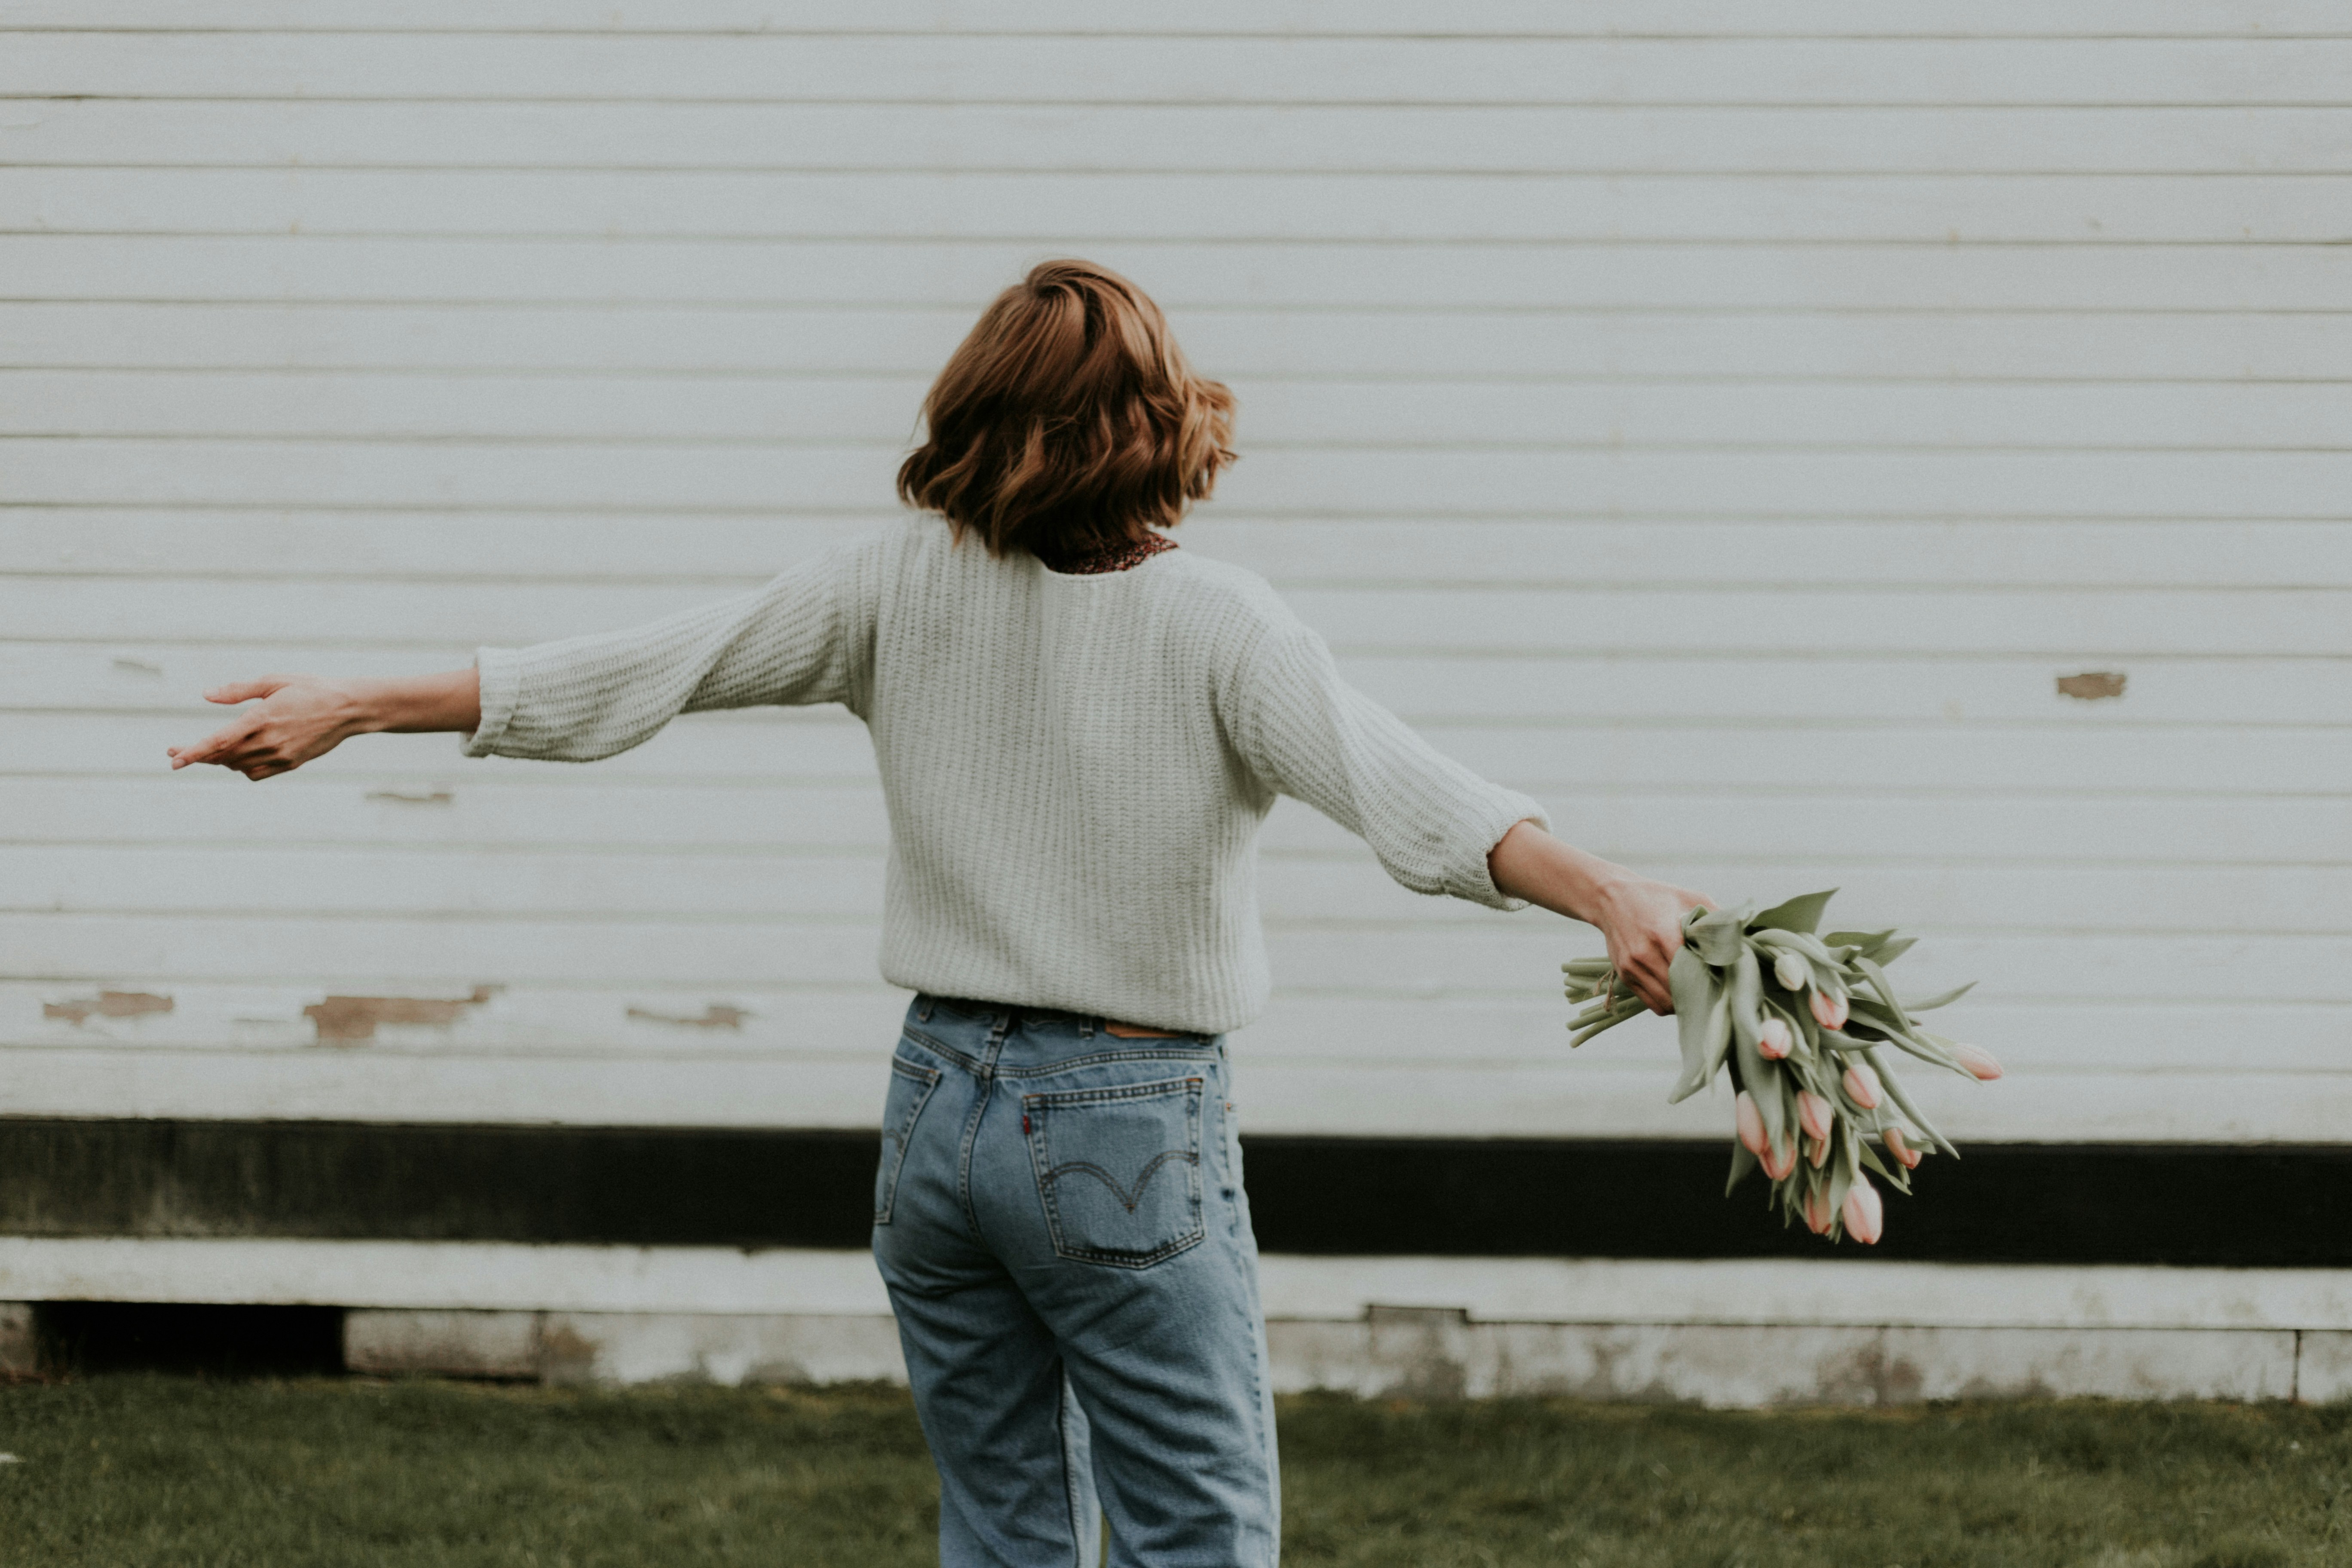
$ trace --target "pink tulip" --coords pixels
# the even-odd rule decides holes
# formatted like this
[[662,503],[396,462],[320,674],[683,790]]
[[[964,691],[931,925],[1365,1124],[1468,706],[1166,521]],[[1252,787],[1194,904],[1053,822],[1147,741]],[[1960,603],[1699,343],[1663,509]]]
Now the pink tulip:
[[1965,1069],[1979,1081],[1988,1081],[2000,1078],[2004,1072],[1999,1061],[1981,1047],[1973,1045],[1958,1044],[1952,1047],[1952,1053]]
[[1832,1108],[1825,1098],[1806,1089],[1798,1096],[1800,1121],[1806,1132],[1812,1138],[1825,1140],[1829,1137],[1833,1121]]
[[1816,1235],[1825,1234],[1830,1229],[1832,1215],[1827,1193],[1824,1188],[1816,1187],[1807,1194],[1802,1205],[1802,1216],[1810,1230]]
[[1923,1152],[1908,1148],[1901,1128],[1890,1126],[1884,1131],[1883,1137],[1889,1152],[1907,1169],[1916,1169],[1924,1158]]
[[1867,1063],[1856,1062],[1847,1067],[1842,1080],[1845,1094],[1858,1106],[1866,1110],[1879,1107],[1882,1098],[1882,1086],[1874,1069]]
[[1807,1154],[1810,1163],[1817,1170],[1824,1165],[1829,1153],[1830,1144],[1827,1138],[1808,1141]]
[[1797,1161],[1797,1152],[1793,1146],[1783,1146],[1768,1143],[1766,1147],[1759,1155],[1759,1162],[1768,1176],[1776,1182],[1785,1179],[1794,1170]]
[[1758,1048],[1759,1054],[1768,1059],[1779,1060],[1789,1057],[1793,1047],[1793,1037],[1789,1026],[1783,1019],[1775,1016],[1766,1019],[1759,1027]]
[[1842,1207],[1842,1214],[1847,1232],[1864,1244],[1877,1244],[1883,1233],[1884,1214],[1883,1202],[1867,1179],[1857,1178],[1848,1193]]
[[1768,1138],[1759,1110],[1751,1094],[1743,1089],[1737,1097],[1735,1110],[1737,1134],[1739,1143],[1760,1160],[1765,1156],[1768,1147]]
[[1850,1016],[1849,1003],[1844,996],[1816,988],[1810,995],[1810,1006],[1815,1021],[1824,1029],[1841,1029]]

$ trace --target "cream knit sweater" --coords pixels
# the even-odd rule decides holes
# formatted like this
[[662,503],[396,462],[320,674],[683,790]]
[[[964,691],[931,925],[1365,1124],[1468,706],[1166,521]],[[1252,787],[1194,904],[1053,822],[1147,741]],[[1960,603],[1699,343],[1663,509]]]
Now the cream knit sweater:
[[1519,819],[1545,820],[1535,801],[1480,780],[1339,679],[1326,645],[1254,574],[1178,549],[1104,575],[1058,575],[1022,552],[1000,559],[928,516],[875,528],[746,595],[625,631],[478,654],[482,718],[467,752],[585,762],[640,745],[679,712],[762,704],[843,703],[868,724],[891,820],[882,951],[884,978],[921,992],[1069,1010],[1209,1035],[1235,1029],[1261,1012],[1270,987],[1256,889],[1255,835],[1277,792],[1297,796],[1363,838],[1403,886],[1508,909],[1486,867],[1489,849]]

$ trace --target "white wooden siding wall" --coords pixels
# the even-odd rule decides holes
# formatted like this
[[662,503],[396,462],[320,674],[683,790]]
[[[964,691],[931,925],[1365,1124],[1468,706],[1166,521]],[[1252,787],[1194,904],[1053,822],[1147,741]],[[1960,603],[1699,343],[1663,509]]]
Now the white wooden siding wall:
[[[837,710],[699,717],[597,768],[461,761],[446,737],[371,740],[277,784],[163,772],[163,747],[207,730],[200,688],[266,670],[420,671],[506,643],[622,625],[733,590],[893,510],[888,483],[925,383],[990,293],[1048,254],[1097,257],[1156,292],[1198,363],[1238,389],[1245,458],[1182,540],[1265,572],[1334,642],[1350,676],[1468,763],[1543,796],[1569,837],[1731,900],[1843,885],[1844,915],[1917,928],[1916,981],[1984,980],[1954,1018],[2014,1066],[2003,1085],[1937,1093],[1955,1132],[1981,1139],[2339,1139],[2352,1132],[2351,406],[2352,19],[2324,4],[1480,4],[1445,9],[1400,4],[862,4],[14,0],[0,2],[0,1107],[11,1112],[824,1125],[869,1121],[899,999],[874,977],[884,826],[863,731]],[[1594,944],[1580,927],[1411,896],[1330,826],[1286,805],[1266,836],[1276,1007],[1238,1044],[1260,1130],[1720,1136],[1721,1107],[1665,1108],[1666,1031],[1636,1026],[1571,1058],[1555,965]],[[2121,700],[2063,698],[2057,677],[2124,671]],[[309,1015],[327,995],[439,999],[416,1008]]]

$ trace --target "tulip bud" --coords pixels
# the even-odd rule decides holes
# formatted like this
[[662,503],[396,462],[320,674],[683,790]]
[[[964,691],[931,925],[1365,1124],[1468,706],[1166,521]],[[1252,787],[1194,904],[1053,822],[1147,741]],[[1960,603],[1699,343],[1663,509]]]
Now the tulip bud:
[[1759,1110],[1751,1094],[1743,1089],[1737,1097],[1735,1110],[1737,1135],[1739,1143],[1761,1161],[1767,1153],[1768,1138]]
[[1874,1070],[1867,1063],[1856,1062],[1848,1066],[1842,1079],[1845,1094],[1858,1106],[1866,1110],[1878,1108],[1882,1100],[1882,1086]]
[[1827,1137],[1807,1141],[1807,1154],[1809,1162],[1817,1170],[1825,1164],[1830,1146]]
[[1794,1170],[1797,1160],[1797,1152],[1793,1146],[1784,1146],[1769,1143],[1757,1156],[1768,1177],[1776,1182],[1785,1179]]
[[1842,1029],[1850,1016],[1849,1003],[1844,996],[1826,990],[1815,989],[1809,999],[1811,1013],[1818,1025],[1826,1029]]
[[1759,1055],[1768,1059],[1778,1060],[1789,1057],[1793,1046],[1793,1035],[1786,1021],[1777,1016],[1766,1018],[1759,1029],[1758,1050]]
[[1907,1169],[1915,1169],[1922,1163],[1923,1152],[1908,1148],[1900,1127],[1890,1126],[1884,1130],[1883,1139],[1890,1153]]
[[1979,1081],[1988,1081],[2000,1078],[2004,1072],[1999,1061],[1981,1047],[1973,1045],[1958,1044],[1951,1047],[1954,1056],[1969,1074]]
[[1826,1190],[1817,1186],[1807,1194],[1802,1205],[1802,1216],[1810,1230],[1816,1235],[1827,1234],[1832,1222],[1832,1213]]
[[1798,1097],[1800,1121],[1808,1134],[1816,1139],[1825,1139],[1829,1137],[1833,1120],[1832,1109],[1826,1099],[1809,1090],[1801,1091]]
[[1842,1207],[1842,1215],[1847,1232],[1864,1244],[1876,1244],[1883,1234],[1884,1211],[1882,1200],[1867,1179],[1858,1177],[1849,1190]]
[[1774,959],[1773,971],[1775,978],[1782,988],[1793,993],[1804,990],[1813,982],[1811,969],[1802,956],[1792,952],[1781,952]]

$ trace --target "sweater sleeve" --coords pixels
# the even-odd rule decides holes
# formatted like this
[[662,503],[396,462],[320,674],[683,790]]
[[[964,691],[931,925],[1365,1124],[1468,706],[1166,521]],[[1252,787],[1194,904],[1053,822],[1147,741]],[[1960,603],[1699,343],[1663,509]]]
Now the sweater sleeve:
[[1454,896],[1506,910],[1527,907],[1496,889],[1486,858],[1499,839],[1521,819],[1549,826],[1548,816],[1533,798],[1492,784],[1433,749],[1402,721],[1340,679],[1324,639],[1285,611],[1264,628],[1232,673],[1224,701],[1229,736],[1249,767],[1271,788],[1302,800],[1365,839],[1391,878],[1417,892]]
[[858,570],[864,553],[854,543],[822,554],[752,592],[627,629],[544,643],[520,649],[483,647],[477,656],[481,694],[481,724],[464,742],[467,755],[591,762],[639,746],[681,712],[758,705],[797,705],[851,700],[871,647],[873,574]]

